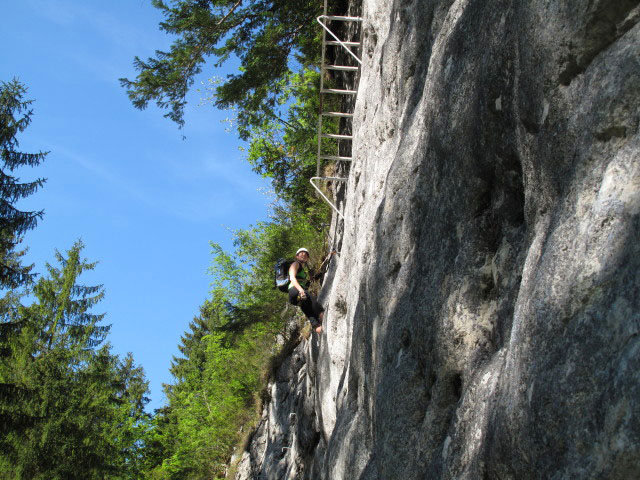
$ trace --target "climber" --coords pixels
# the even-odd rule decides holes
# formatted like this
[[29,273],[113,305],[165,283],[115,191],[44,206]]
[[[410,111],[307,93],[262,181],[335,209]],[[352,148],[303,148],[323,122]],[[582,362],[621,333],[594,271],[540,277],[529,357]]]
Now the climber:
[[307,269],[305,268],[309,259],[309,251],[305,248],[300,248],[296,253],[295,260],[289,268],[289,302],[294,305],[298,305],[301,309],[311,324],[313,329],[318,333],[323,332],[322,324],[324,312],[324,308],[319,304],[312,294],[307,290],[310,283],[310,277]]

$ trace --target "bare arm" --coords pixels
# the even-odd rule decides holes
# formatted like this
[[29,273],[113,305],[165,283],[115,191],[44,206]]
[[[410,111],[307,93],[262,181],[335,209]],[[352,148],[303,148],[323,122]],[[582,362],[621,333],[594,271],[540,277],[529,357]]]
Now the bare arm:
[[291,284],[297,289],[301,297],[305,298],[306,295],[303,288],[302,288],[297,280],[296,275],[300,266],[298,262],[293,262],[289,269],[289,275]]

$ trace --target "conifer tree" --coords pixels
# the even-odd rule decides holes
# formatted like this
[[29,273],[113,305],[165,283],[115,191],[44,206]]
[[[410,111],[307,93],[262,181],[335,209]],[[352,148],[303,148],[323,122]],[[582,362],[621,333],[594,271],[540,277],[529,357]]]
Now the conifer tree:
[[30,123],[33,112],[30,108],[32,101],[23,99],[28,89],[16,79],[0,83],[0,247],[0,289],[15,288],[26,283],[33,276],[29,273],[32,266],[21,266],[20,259],[23,253],[15,250],[25,232],[35,227],[43,211],[21,211],[15,206],[18,201],[35,193],[43,184],[45,180],[41,178],[31,181],[22,182],[15,174],[24,167],[35,167],[43,161],[48,153],[25,153],[18,150],[19,146],[17,135],[25,130]]
[[322,2],[315,0],[210,0],[202,1],[180,0],[152,0],[152,4],[162,12],[164,20],[160,25],[161,30],[177,37],[168,51],[157,51],[155,56],[144,61],[136,57],[133,64],[139,72],[136,80],[121,79],[122,85],[127,88],[130,99],[137,108],[145,108],[149,101],[155,101],[159,107],[170,109],[166,116],[182,126],[186,95],[194,80],[194,76],[201,72],[208,58],[212,58],[217,66],[234,56],[241,60],[241,73],[230,75],[216,90],[216,106],[224,108],[237,106],[239,132],[244,139],[248,138],[250,126],[263,121],[264,117],[274,116],[279,99],[286,87],[282,82],[291,71],[293,56],[297,55],[297,65],[302,66],[318,55],[316,17],[322,13]]
[[[18,134],[24,131],[30,123],[32,114],[30,107],[32,101],[23,99],[27,89],[17,79],[7,82],[0,82],[0,289],[5,291],[4,297],[0,298],[0,373],[10,361],[12,344],[25,322],[18,315],[21,294],[15,289],[27,285],[32,279],[31,266],[22,266],[21,259],[25,252],[16,249],[25,232],[35,227],[37,220],[42,216],[42,211],[21,211],[15,206],[18,201],[32,194],[45,182],[42,178],[29,182],[22,182],[15,174],[27,167],[35,167],[44,160],[46,153],[26,153],[19,151]],[[5,442],[9,433],[25,428],[34,422],[34,417],[15,409],[16,405],[26,404],[30,399],[29,390],[13,382],[4,375],[0,374],[0,449],[7,450],[8,446]]]
[[124,478],[130,480],[141,478],[141,473],[145,467],[145,455],[146,443],[151,425],[151,416],[143,410],[149,401],[148,394],[148,385],[142,367],[136,366],[130,352],[123,360],[118,360],[114,376],[111,380],[111,384],[114,389],[110,399],[115,408],[112,412],[113,419],[110,423],[108,435],[115,447],[116,454],[114,463],[115,469]]
[[[323,11],[322,0],[215,0],[195,1],[187,0],[152,0],[164,17],[159,27],[175,38],[168,51],[156,51],[155,56],[144,60],[136,56],[133,62],[138,74],[134,79],[120,78],[134,107],[144,110],[151,101],[169,112],[165,115],[182,127],[187,96],[196,76],[209,66],[220,66],[230,58],[239,58],[241,65],[237,72],[220,79],[211,79],[207,100],[216,107],[233,111],[233,123],[241,139],[250,141],[247,158],[256,172],[271,179],[276,195],[305,214],[318,224],[322,222],[326,213],[308,181],[316,170],[318,96],[321,29],[315,20]],[[346,13],[346,0],[329,0],[329,11]],[[337,133],[339,120],[327,119],[324,125],[324,133]],[[322,146],[326,154],[337,154],[335,143]]]
[[111,354],[109,344],[103,344],[110,327],[101,325],[104,315],[90,312],[104,296],[103,286],[85,286],[78,282],[80,275],[96,265],[81,258],[82,242],[76,242],[66,255],[56,252],[57,266],[47,264],[47,275],[40,278],[29,293],[36,299],[29,307],[15,303],[2,320],[16,325],[10,337],[0,339],[0,345],[6,352],[0,365],[0,377],[3,383],[14,385],[20,390],[28,393],[22,400],[4,398],[0,405],[0,413],[21,416],[29,420],[5,429],[0,459],[0,466],[8,479],[74,479],[135,478],[134,471],[139,463],[139,449],[147,419],[143,411],[147,386],[142,372],[128,356],[123,363]]

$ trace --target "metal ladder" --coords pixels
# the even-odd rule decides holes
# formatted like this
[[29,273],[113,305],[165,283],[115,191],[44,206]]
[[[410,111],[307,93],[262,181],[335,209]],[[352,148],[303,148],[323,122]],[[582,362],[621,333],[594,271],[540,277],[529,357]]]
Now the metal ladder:
[[[323,133],[323,118],[353,118],[353,112],[331,111],[324,111],[324,95],[357,95],[357,90],[352,90],[325,88],[324,83],[325,73],[330,70],[357,73],[360,67],[345,65],[326,65],[326,46],[341,46],[355,59],[359,66],[363,63],[353,50],[361,46],[361,42],[343,41],[329,27],[330,22],[362,22],[362,17],[334,16],[327,14],[327,0],[324,1],[324,14],[318,17],[317,21],[323,27],[321,68],[320,77],[320,110],[317,135],[318,140],[317,155],[317,165],[316,176],[310,179],[311,184],[322,198],[326,201],[341,218],[345,218],[336,206],[321,190],[314,182],[327,181],[335,181],[344,182],[348,179],[344,177],[320,177],[321,163],[325,160],[340,162],[352,162],[352,156],[329,155],[322,155],[322,139],[330,139],[338,141],[352,141],[353,136],[327,133]],[[331,36],[333,40],[327,40],[327,33]]]

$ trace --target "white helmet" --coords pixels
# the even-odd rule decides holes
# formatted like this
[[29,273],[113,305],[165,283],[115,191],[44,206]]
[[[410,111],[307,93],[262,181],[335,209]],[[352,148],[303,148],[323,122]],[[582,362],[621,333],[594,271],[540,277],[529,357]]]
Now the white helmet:
[[310,255],[308,250],[305,248],[299,248],[296,253],[296,257],[299,253],[304,252],[305,252],[309,255]]

